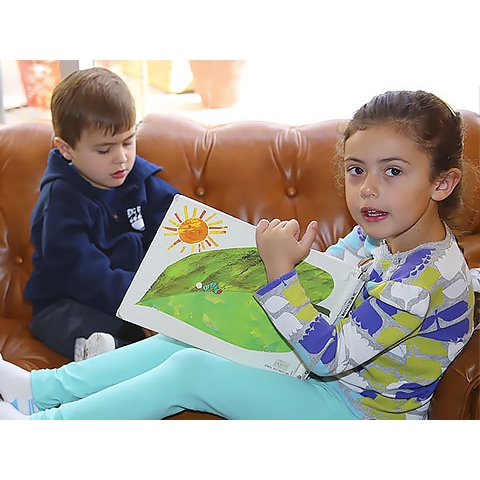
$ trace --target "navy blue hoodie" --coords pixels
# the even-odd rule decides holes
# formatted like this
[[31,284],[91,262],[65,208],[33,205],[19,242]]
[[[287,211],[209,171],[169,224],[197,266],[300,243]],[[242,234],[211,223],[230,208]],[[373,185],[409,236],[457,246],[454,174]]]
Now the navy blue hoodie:
[[56,148],[50,151],[46,170],[41,183],[39,198],[31,218],[31,239],[35,249],[33,256],[34,270],[25,287],[25,297],[32,302],[34,314],[46,307],[64,298],[72,299],[111,314],[115,315],[123,297],[175,194],[179,193],[178,189],[154,175],[162,169],[137,155],[133,168],[122,186],[108,190],[96,188],[78,174],[74,166],[63,157]]

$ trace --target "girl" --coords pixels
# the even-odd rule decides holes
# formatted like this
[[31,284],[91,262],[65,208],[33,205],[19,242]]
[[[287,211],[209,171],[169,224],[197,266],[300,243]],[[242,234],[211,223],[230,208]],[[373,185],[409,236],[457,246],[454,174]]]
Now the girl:
[[345,187],[347,206],[359,226],[326,251],[345,260],[373,258],[369,280],[348,317],[333,325],[328,324],[311,304],[298,280],[295,267],[308,253],[316,233],[317,223],[312,221],[300,239],[298,221],[262,220],[257,224],[257,244],[270,282],[254,294],[277,328],[293,346],[312,371],[306,381],[277,373],[241,365],[159,335],[78,363],[71,363],[58,369],[29,372],[0,359],[0,418],[63,419],[160,419],[187,409],[209,412],[232,419],[425,419],[433,392],[444,371],[470,338],[473,326],[473,291],[467,265],[447,223],[461,198],[463,132],[461,117],[440,99],[429,93],[400,91],[380,94],[357,111],[339,140],[339,168]]

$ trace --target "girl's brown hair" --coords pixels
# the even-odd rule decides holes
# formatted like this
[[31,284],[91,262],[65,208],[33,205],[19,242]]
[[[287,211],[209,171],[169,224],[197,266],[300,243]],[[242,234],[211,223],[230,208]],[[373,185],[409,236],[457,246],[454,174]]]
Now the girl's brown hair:
[[[431,163],[430,178],[432,182],[440,177],[451,168],[458,168],[462,173],[463,179],[463,153],[464,130],[461,115],[453,110],[449,105],[433,94],[422,91],[390,91],[374,97],[367,103],[357,110],[340,135],[337,145],[337,155],[335,159],[337,168],[337,181],[344,187],[344,161],[345,143],[356,131],[367,129],[371,126],[388,123],[394,126],[400,132],[415,141],[419,148],[428,154]],[[448,223],[453,213],[462,203],[462,179],[452,193],[439,204],[439,216]]]

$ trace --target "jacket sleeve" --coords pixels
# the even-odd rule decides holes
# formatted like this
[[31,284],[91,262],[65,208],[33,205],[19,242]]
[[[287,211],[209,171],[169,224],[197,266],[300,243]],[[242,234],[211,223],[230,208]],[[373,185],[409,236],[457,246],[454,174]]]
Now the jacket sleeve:
[[330,246],[326,249],[325,253],[340,259],[351,265],[357,265],[360,260],[371,256],[371,250],[378,245],[378,241],[370,237],[366,236],[360,226],[356,225],[345,237],[341,238],[334,244]]
[[144,206],[144,212],[147,228],[143,236],[143,244],[146,251],[151,243],[175,195],[180,193],[178,189],[159,177],[155,176],[151,176],[145,180],[145,196],[147,200]]
[[34,291],[29,292],[33,300],[37,294],[44,298],[48,293],[49,287],[56,295],[68,297],[114,315],[133,278],[135,271],[143,256],[144,251],[140,235],[133,232],[124,233],[119,237],[112,236],[109,241],[99,240],[100,235],[94,234],[100,229],[109,227],[100,225],[99,215],[95,215],[96,210],[90,210],[84,201],[78,200],[72,194],[70,202],[59,202],[46,208],[38,220],[42,224],[31,226],[41,233],[41,238],[37,238],[35,242],[36,251],[34,258],[41,265],[39,276],[35,277]]
[[313,373],[322,376],[337,375],[357,367],[395,345],[420,328],[430,303],[429,293],[421,287],[390,281],[371,284],[365,288],[363,301],[358,302],[347,318],[332,324],[312,305],[299,281],[296,271],[294,270],[256,291],[255,296],[275,326],[297,352]]

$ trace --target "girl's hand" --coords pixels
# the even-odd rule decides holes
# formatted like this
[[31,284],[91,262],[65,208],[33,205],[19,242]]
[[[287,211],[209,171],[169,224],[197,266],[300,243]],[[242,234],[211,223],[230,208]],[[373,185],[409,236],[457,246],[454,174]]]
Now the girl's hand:
[[312,221],[308,226],[303,238],[299,239],[300,235],[300,228],[297,220],[280,221],[278,218],[271,221],[263,219],[258,222],[256,229],[256,240],[258,251],[266,268],[267,279],[269,282],[291,271],[299,262],[307,257],[309,253],[315,237],[318,226],[317,221]]

